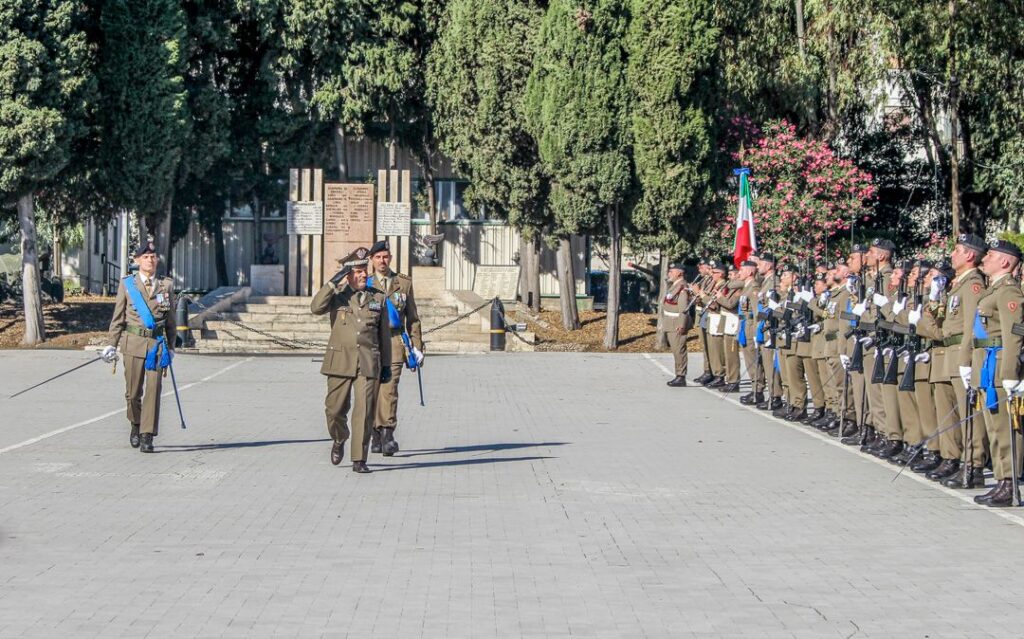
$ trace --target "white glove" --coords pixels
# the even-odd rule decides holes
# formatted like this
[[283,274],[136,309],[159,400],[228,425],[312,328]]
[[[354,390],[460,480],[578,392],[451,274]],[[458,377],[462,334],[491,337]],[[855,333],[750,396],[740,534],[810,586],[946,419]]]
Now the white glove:
[[893,305],[892,309],[893,313],[899,315],[906,306],[907,299],[905,296],[904,298],[896,301]]
[[839,356],[841,363],[842,368],[845,370],[849,370],[850,366],[851,360],[849,356],[845,354],[840,354]]
[[922,352],[915,356],[915,361],[918,363],[928,363],[930,360],[930,354],[927,352]]
[[873,338],[869,336],[865,336],[858,340],[864,348],[870,348],[874,343]]
[[810,303],[813,299],[813,293],[809,290],[805,290],[798,294],[798,297],[805,302]]
[[891,357],[894,351],[891,347],[887,347],[882,350],[882,355],[885,357]]
[[1024,381],[1021,381],[1014,389],[1014,394],[1019,396],[1020,395],[1024,395]]
[[852,277],[848,277],[845,285],[847,290],[851,294],[855,294],[857,288],[855,278],[851,276]]
[[1022,383],[1021,380],[1002,380],[1002,386],[1004,390],[1007,394],[1013,394],[1015,388]]
[[881,307],[885,306],[890,301],[886,297],[880,294],[876,293],[872,295],[872,301],[876,306]]
[[777,302],[773,300],[769,300],[768,305],[769,309],[773,311],[779,308],[780,304]]
[[819,300],[819,304],[822,305],[826,304],[830,297],[830,295],[828,291],[826,291],[821,294],[818,299]]
[[811,333],[814,334],[819,333],[821,330],[821,325],[819,324],[813,324],[808,327]]
[[864,314],[866,310],[866,306],[865,302],[860,302],[852,308],[852,313],[860,318]]
[[794,330],[793,336],[794,338],[799,339],[806,333],[805,329],[803,326],[799,326],[795,332]]
[[934,278],[930,284],[929,293],[929,301],[938,301],[940,297],[941,292],[944,287],[943,282],[940,282],[941,278]]
[[916,326],[920,320],[922,316],[922,306],[918,305],[916,309],[912,310],[908,313],[908,321],[911,326]]
[[965,389],[970,389],[971,367],[967,366],[959,366],[958,369],[959,375],[964,385]]
[[411,350],[413,357],[417,367],[421,365],[424,359],[424,354],[418,348],[414,347]]
[[116,347],[112,345],[107,345],[103,350],[100,355],[103,360],[108,363],[113,363],[116,359],[117,355],[117,351]]

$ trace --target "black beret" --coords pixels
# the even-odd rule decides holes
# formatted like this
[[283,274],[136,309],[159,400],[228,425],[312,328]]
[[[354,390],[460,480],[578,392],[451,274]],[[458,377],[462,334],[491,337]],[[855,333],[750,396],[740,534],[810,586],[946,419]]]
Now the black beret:
[[765,262],[775,263],[776,259],[774,255],[768,252],[763,253],[759,254],[759,260]]
[[887,252],[894,252],[896,247],[893,242],[885,238],[876,238],[871,242],[871,246]]
[[780,267],[780,272],[796,272],[798,269],[794,264],[790,263],[783,263]]
[[140,245],[136,250],[133,255],[136,258],[140,257],[146,254],[157,254],[153,242],[147,242],[147,243]]
[[1004,240],[998,240],[989,244],[989,250],[1007,254],[1019,260],[1021,259],[1022,255],[1020,248],[1014,243]]
[[746,260],[741,263],[741,266],[746,267],[744,266],[756,267],[757,263],[753,261],[750,260]]
[[371,258],[374,254],[385,251],[390,251],[389,241],[385,240],[381,240],[373,244],[368,251],[368,254]]
[[962,233],[957,238],[956,243],[984,254],[988,249],[984,240],[984,239],[977,235],[969,233]]
[[908,273],[914,266],[915,262],[912,260],[904,260],[899,263],[899,268]]
[[679,261],[675,261],[668,264],[668,270],[684,270],[684,264]]
[[925,271],[930,270],[933,266],[932,261],[925,259],[920,259],[913,264],[918,267],[920,271]]
[[850,252],[851,254],[862,253],[867,253],[867,248],[864,244],[856,243],[852,245]]

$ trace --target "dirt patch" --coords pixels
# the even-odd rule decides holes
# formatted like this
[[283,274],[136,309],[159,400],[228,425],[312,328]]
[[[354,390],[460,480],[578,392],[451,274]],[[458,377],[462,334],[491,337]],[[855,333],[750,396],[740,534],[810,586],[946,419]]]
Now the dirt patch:
[[[44,305],[43,310],[47,340],[35,348],[81,349],[88,345],[90,341],[102,339],[106,334],[113,311],[114,297],[88,296],[66,298],[65,303]],[[7,300],[0,305],[0,349],[25,348],[20,344],[24,334],[24,317],[21,301]]]
[[[606,326],[606,316],[605,312],[585,311],[580,313],[581,328],[576,331],[567,331],[562,326],[560,311],[543,311],[537,319],[521,311],[512,310],[508,313],[509,319],[526,323],[530,331],[535,332],[537,340],[536,351],[547,351],[609,352],[603,345],[604,333]],[[660,350],[656,346],[657,316],[652,314],[636,313],[621,313],[619,319],[619,348],[614,352],[654,352]],[[692,331],[688,347],[691,352],[700,352],[700,346],[696,331]]]

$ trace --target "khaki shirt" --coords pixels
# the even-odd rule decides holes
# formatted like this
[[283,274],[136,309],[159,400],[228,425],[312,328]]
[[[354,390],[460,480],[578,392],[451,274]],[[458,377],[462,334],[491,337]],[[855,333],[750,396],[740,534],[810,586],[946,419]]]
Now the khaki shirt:
[[[1018,356],[1021,350],[1022,338],[1012,333],[1013,324],[1021,321],[1024,297],[1016,280],[1009,274],[1004,274],[992,282],[987,294],[979,301],[977,309],[978,317],[985,328],[989,339],[1002,339],[1002,350],[998,351],[995,384],[1000,389],[1002,380],[1020,378]],[[980,380],[980,369],[986,353],[985,347],[974,347],[973,358],[976,363],[972,372],[972,386],[978,387]]]
[[[119,282],[112,319],[109,326],[107,344],[119,347],[124,355],[142,358],[146,357],[148,352],[156,343],[156,339],[135,334],[126,330],[128,326],[140,329],[146,328],[127,295],[124,280]],[[169,278],[154,277],[152,281],[155,285],[151,293],[146,300],[154,319],[156,333],[163,332],[169,349],[174,351],[176,331],[174,313],[173,281]],[[141,273],[137,273],[134,277],[136,287],[146,298],[146,291]]]
[[331,323],[331,334],[320,372],[324,375],[350,377],[378,378],[382,367],[389,367],[391,362],[391,337],[387,322],[383,291],[368,288],[363,291],[354,291],[345,280],[338,288],[331,282],[326,283],[316,294],[311,303],[311,312],[315,315],[330,313]]
[[[401,320],[401,328],[391,328],[392,352],[401,354],[404,344],[401,338],[403,328],[408,334],[411,342],[414,347],[422,351],[423,347],[421,323],[414,297],[411,278],[403,274],[398,274],[391,272],[385,279],[375,275],[368,281],[368,287],[372,286],[384,292],[394,305]],[[390,328],[390,323],[385,313],[384,323]]]
[[973,323],[978,304],[986,289],[981,273],[975,267],[955,277],[948,295],[944,321],[942,325],[943,339],[962,335],[962,342],[958,345],[949,346],[946,351],[946,374],[952,379],[959,377],[959,366],[971,366],[972,357]]
[[688,311],[690,296],[684,281],[681,277],[678,281],[672,283],[662,303],[662,327],[667,332],[681,332],[685,334],[693,325]]

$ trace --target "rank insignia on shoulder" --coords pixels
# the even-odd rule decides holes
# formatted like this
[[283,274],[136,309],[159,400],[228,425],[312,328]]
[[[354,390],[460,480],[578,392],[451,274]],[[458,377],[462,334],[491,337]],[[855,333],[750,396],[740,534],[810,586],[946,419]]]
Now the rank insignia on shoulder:
[[1012,312],[1015,312],[1018,308],[1018,303],[1015,301],[1012,301],[1008,302],[1008,310]]
[[972,286],[972,291],[974,294],[978,294],[980,292],[982,287],[980,283],[974,283]]

